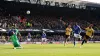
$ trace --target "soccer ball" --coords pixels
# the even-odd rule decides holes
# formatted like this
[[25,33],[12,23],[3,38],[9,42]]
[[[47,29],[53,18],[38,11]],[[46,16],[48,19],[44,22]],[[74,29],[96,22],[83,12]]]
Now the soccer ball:
[[29,10],[25,13],[30,14],[30,10]]

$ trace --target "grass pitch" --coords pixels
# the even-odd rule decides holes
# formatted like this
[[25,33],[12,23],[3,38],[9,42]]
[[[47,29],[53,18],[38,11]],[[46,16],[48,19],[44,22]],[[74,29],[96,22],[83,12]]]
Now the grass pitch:
[[80,44],[76,44],[78,45],[75,47],[73,47],[73,44],[69,44],[65,46],[62,44],[46,44],[42,45],[38,44],[27,44],[21,45],[25,48],[21,49],[13,49],[13,46],[12,45],[4,44],[5,45],[1,44],[0,47],[0,56],[100,56],[100,43],[97,44],[97,43],[93,44],[83,44],[85,45],[81,48],[79,48]]

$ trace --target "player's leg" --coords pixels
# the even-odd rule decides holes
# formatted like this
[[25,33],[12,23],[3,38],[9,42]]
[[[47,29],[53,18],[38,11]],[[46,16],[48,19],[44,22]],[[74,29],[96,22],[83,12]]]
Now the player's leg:
[[41,45],[42,45],[44,40],[43,39],[42,37],[41,41]]
[[13,41],[14,49],[20,49],[24,47],[21,47],[21,46],[18,40],[14,42]]
[[70,36],[66,35],[64,39],[64,47],[67,43],[68,45],[68,37]]
[[15,34],[11,36],[11,38],[13,42],[14,48],[18,47],[22,47],[21,46],[18,39],[16,35]]
[[66,36],[64,39],[64,45],[65,47],[66,40]]
[[74,34],[74,48],[76,44],[76,40],[77,34]]
[[68,44],[69,38],[69,36],[66,40],[66,44]]
[[82,40],[82,37],[79,33],[79,39]]
[[76,45],[76,37],[74,37],[74,48]]
[[85,43],[87,43],[87,41],[89,38],[89,36],[85,35],[81,44],[82,45]]
[[45,39],[46,38],[42,38],[41,45],[44,43]]
[[46,44],[47,43],[47,39],[45,38],[44,37],[44,42],[42,43]]
[[66,39],[67,39],[65,34],[64,41],[64,45],[65,47]]
[[76,38],[79,39],[80,37],[80,40],[82,36],[79,34],[74,34],[74,48],[76,45]]
[[47,38],[45,38],[45,42],[47,43]]
[[83,38],[80,48],[81,48],[82,45],[87,42],[88,38],[88,36],[86,34]]
[[86,41],[85,37],[86,38],[85,36],[84,39],[82,41],[81,45],[83,45]]

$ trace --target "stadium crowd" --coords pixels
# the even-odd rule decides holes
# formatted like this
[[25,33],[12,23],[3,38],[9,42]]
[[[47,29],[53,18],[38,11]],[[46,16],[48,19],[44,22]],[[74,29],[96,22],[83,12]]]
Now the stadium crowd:
[[33,28],[44,29],[42,28],[49,29],[65,29],[65,25],[62,23],[62,19],[65,23],[69,24],[68,23],[72,24],[76,22],[78,22],[78,23],[81,27],[82,28],[87,27],[87,25],[93,23],[94,24],[94,28],[95,30],[99,30],[100,29],[100,25],[99,27],[100,23],[99,20],[94,19],[88,20],[83,19],[85,20],[83,20],[79,18],[75,19],[77,18],[67,18],[63,20],[62,18],[61,20],[59,16],[59,18],[57,17],[43,16],[34,16],[30,17],[20,16],[5,16],[7,17],[3,16],[0,16],[0,20],[1,18],[0,23],[0,27],[3,28],[7,29],[14,28],[14,27],[19,29],[23,29],[30,28],[28,29]]

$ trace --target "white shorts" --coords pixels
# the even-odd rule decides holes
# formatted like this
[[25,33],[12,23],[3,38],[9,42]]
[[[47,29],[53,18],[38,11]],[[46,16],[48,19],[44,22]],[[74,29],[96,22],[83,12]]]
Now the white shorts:
[[48,40],[45,38],[41,38],[43,39],[41,40],[46,42]]
[[31,41],[31,38],[28,38],[27,41]]
[[79,34],[75,34],[74,32],[74,37],[77,38],[81,38],[83,37]]

